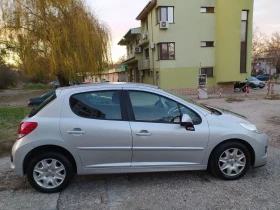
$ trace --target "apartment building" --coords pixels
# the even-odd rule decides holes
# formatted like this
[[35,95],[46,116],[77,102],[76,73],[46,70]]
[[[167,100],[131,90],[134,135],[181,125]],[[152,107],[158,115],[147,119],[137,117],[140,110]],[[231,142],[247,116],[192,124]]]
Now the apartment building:
[[123,63],[127,68],[128,81],[135,82],[154,84],[164,89],[171,90],[183,94],[191,94],[197,92],[199,74],[207,74],[207,88],[209,93],[213,93],[218,91],[219,87],[223,87],[225,92],[232,92],[234,82],[243,81],[251,75],[251,54],[252,32],[253,0],[152,0],[145,7],[136,18],[141,24],[139,28],[130,29],[118,44],[127,47],[127,58]]

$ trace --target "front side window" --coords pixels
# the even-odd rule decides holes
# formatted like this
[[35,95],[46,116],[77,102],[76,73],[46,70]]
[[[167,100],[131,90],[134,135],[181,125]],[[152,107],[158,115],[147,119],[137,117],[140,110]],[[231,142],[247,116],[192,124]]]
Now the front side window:
[[121,120],[122,118],[120,104],[120,92],[118,91],[100,91],[96,92],[93,92],[81,93],[73,95],[70,98],[70,106],[73,112],[77,115],[84,118],[96,119],[111,120]]
[[183,114],[187,114],[192,120],[194,125],[197,125],[201,123],[202,121],[202,120],[198,114],[192,110],[187,107],[180,105],[179,104],[180,110],[180,112],[183,116]]
[[136,122],[137,121],[157,122],[162,123],[180,123],[180,117],[183,113],[189,115],[192,119],[194,124],[197,125],[201,123],[201,119],[199,115],[187,107],[183,106],[172,100],[162,96],[150,93],[145,92],[133,91],[129,91],[129,95],[131,102]]
[[158,46],[158,60],[175,60],[175,43],[159,43]]
[[174,7],[158,7],[157,10],[157,23],[160,23],[160,21],[168,21],[170,23],[174,23]]
[[166,98],[159,95],[154,94],[145,92],[133,91],[129,91],[129,95],[131,102],[136,122],[137,121],[159,122],[170,122],[168,123],[174,122],[175,118],[180,116],[178,109],[177,103],[171,100]]

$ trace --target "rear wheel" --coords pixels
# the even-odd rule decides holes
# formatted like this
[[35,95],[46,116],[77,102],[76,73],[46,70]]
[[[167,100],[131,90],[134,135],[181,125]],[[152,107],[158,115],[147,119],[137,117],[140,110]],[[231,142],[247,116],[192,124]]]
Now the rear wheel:
[[210,168],[213,174],[218,177],[225,180],[235,180],[240,178],[245,175],[250,166],[251,159],[250,154],[246,146],[243,144],[239,142],[226,142],[226,143],[219,145],[213,152],[210,159]]
[[30,163],[27,170],[27,177],[29,182],[32,187],[41,192],[46,193],[54,193],[59,192],[66,188],[69,185],[74,174],[73,168],[69,160],[64,156],[58,153],[52,152],[47,152],[33,158]]

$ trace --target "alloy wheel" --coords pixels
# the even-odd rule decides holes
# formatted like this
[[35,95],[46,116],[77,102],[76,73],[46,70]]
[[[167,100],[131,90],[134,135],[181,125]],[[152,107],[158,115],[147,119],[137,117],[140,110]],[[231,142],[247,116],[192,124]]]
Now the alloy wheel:
[[218,162],[219,167],[223,174],[230,177],[239,175],[244,169],[246,166],[246,157],[244,153],[239,149],[235,148],[231,148],[224,151],[221,155]]

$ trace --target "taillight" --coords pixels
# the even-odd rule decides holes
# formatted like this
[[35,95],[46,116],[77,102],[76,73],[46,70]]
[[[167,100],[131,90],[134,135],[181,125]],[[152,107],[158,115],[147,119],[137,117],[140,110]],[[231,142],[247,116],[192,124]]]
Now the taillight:
[[27,135],[33,131],[37,128],[38,124],[37,122],[23,122],[19,125],[18,132],[18,139],[20,139]]

